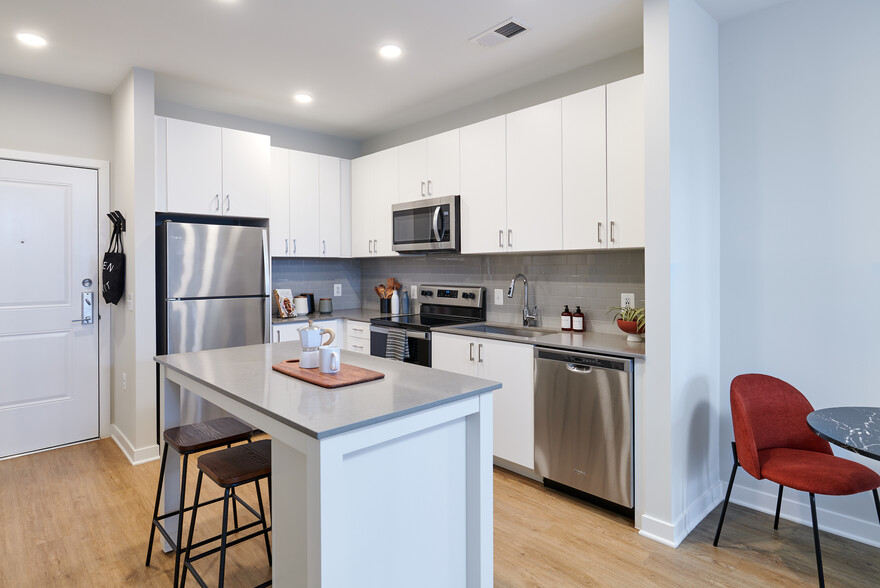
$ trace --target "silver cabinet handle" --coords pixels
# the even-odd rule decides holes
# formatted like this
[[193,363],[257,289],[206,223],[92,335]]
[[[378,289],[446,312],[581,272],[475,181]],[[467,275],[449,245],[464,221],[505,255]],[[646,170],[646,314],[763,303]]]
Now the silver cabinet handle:
[[508,247],[512,247],[512,229],[508,229],[508,233],[507,242]]
[[429,180],[427,182],[427,195],[430,197],[432,194],[432,182],[433,181]]
[[215,211],[219,211],[220,209],[220,199],[219,194],[215,194],[215,204],[214,209]]
[[600,220],[598,223],[597,221],[597,242],[601,244],[602,243],[601,232],[601,228],[602,224]]
[[229,212],[230,208],[230,197],[227,193],[226,198],[226,212]]
[[284,241],[285,243],[285,254],[289,253],[289,239],[287,238],[286,237]]
[[326,254],[326,241],[324,240],[322,240],[322,253],[325,254]]
[[426,196],[426,184],[423,180],[421,183],[421,196],[424,197]]
[[368,240],[368,249],[369,253],[373,254],[372,244],[372,240]]
[[610,225],[610,243],[614,243],[615,241],[614,230],[615,226],[615,222],[611,220]]
[[498,232],[499,234],[498,236],[499,248],[503,248],[503,230],[499,230]]
[[365,348],[361,345],[352,344],[351,347],[354,349],[363,349]]
[[292,240],[293,246],[293,254],[296,254],[296,239],[294,239]]
[[363,329],[361,328],[351,328],[352,331],[355,332],[363,333]]
[[378,241],[379,240],[375,239],[373,241],[373,251],[374,253],[378,253]]
[[93,292],[82,292],[81,297],[81,319],[75,319],[70,322],[78,322],[82,324],[93,324]]
[[470,343],[469,356],[469,360],[473,362],[474,360],[474,343],[472,342]]
[[478,346],[478,362],[482,363],[483,362],[482,353],[483,345],[481,342]]

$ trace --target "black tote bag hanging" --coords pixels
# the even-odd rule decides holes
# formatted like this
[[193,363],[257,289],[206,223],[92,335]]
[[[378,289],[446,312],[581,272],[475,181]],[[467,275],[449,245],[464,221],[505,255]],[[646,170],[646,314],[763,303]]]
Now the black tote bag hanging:
[[123,295],[125,283],[125,258],[121,235],[124,230],[124,217],[117,211],[108,215],[115,222],[108,250],[104,255],[102,269],[102,291],[105,302],[109,304],[117,304]]

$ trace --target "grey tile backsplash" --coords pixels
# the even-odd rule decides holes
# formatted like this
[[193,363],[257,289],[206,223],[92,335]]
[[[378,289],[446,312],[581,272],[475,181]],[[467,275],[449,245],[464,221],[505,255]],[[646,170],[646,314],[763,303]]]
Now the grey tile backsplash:
[[[619,306],[621,292],[633,292],[638,305],[644,305],[644,250],[627,250],[623,251],[572,252],[545,254],[454,255],[432,254],[369,259],[326,260],[322,259],[273,259],[273,287],[291,289],[294,293],[313,292],[317,298],[331,296],[333,283],[343,283],[343,296],[333,298],[334,309],[363,307],[378,310],[379,301],[372,287],[394,276],[408,292],[412,284],[446,283],[457,285],[484,285],[487,289],[487,314],[490,321],[514,324],[521,323],[523,289],[521,281],[517,282],[513,299],[506,298],[509,281],[518,273],[524,274],[529,282],[530,305],[539,305],[539,325],[558,329],[563,306],[567,303],[573,313],[578,304],[585,314],[587,331],[620,333],[607,311],[609,307]],[[494,289],[503,289],[503,305],[494,305]]]

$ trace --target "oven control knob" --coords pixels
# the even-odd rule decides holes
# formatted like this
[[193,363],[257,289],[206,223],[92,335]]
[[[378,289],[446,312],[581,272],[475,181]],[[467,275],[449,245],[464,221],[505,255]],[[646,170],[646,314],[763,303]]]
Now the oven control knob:
[[475,297],[476,296],[472,293],[465,292],[464,294],[463,292],[463,298],[468,299],[474,299]]
[[431,296],[433,295],[432,291],[426,290],[422,290],[421,293],[422,296]]

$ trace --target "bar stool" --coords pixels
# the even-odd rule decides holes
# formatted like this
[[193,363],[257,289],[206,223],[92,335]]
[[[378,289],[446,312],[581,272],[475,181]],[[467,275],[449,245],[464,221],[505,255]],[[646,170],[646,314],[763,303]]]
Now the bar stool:
[[[227,548],[260,535],[264,536],[265,544],[270,568],[272,560],[269,532],[271,528],[267,523],[260,489],[259,480],[271,477],[271,440],[260,440],[250,444],[237,446],[203,455],[198,458],[199,472],[181,582],[181,588],[185,586],[187,571],[192,574],[201,587],[207,588],[206,584],[194,567],[193,562],[220,551],[218,587],[223,588]],[[193,544],[193,537],[197,516],[203,475],[206,475],[224,490],[222,524],[221,534]],[[238,501],[259,520],[240,526],[236,523],[234,529],[227,530],[230,497],[234,503]],[[256,489],[259,513],[232,492],[236,487],[253,482]],[[250,528],[260,524],[262,529],[227,542],[227,536]],[[193,556],[193,549],[219,540],[219,546]],[[261,588],[271,585],[271,580],[256,587]]]
[[[226,446],[242,441],[250,442],[253,432],[250,426],[232,417],[226,417],[167,429],[163,435],[165,445],[161,462],[160,473],[153,514],[146,562],[146,566],[150,565],[154,537],[157,528],[175,552],[174,587],[178,586],[181,555],[184,551],[181,545],[184,513],[194,507],[184,507],[188,459],[190,454]],[[177,510],[160,515],[158,513],[169,446],[173,447],[184,458],[181,473],[180,502]],[[176,538],[172,538],[162,524],[163,519],[180,514]],[[209,504],[223,499],[218,497],[204,503]],[[233,514],[237,524],[237,509]]]

